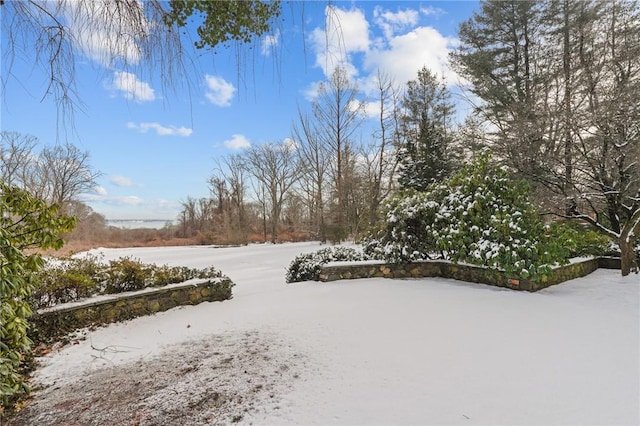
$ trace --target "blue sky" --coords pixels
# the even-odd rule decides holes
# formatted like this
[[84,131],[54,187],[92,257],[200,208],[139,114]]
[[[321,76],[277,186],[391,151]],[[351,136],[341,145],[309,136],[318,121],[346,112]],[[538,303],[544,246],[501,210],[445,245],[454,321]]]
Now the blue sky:
[[[327,1],[305,2],[303,14],[300,3],[284,4],[284,22],[251,49],[244,49],[245,62],[239,66],[233,49],[219,51],[215,55],[204,51],[190,52],[193,62],[188,75],[178,76],[174,90],[163,91],[159,71],[151,74],[102,66],[89,46],[78,46],[86,53],[76,56],[76,83],[83,108],[75,113],[73,128],[60,129],[59,110],[53,98],[42,99],[46,89],[47,77],[27,53],[16,59],[11,69],[16,78],[6,78],[7,64],[2,65],[4,89],[1,111],[1,129],[37,136],[42,146],[68,141],[90,154],[92,167],[103,174],[94,193],[82,195],[82,200],[108,219],[175,219],[180,209],[180,202],[189,197],[208,197],[207,181],[216,165],[216,160],[247,146],[289,138],[298,107],[306,111],[319,81],[324,81],[338,62],[346,67],[363,92],[364,102],[373,77],[380,68],[400,83],[414,79],[418,69],[425,65],[445,77],[452,88],[460,81],[447,64],[447,53],[457,45],[456,33],[459,23],[469,18],[479,3],[464,1],[434,2],[370,1],[332,2],[333,27],[326,28]],[[343,39],[335,37],[335,21],[339,23]],[[7,38],[3,29],[2,48],[6,49]]]

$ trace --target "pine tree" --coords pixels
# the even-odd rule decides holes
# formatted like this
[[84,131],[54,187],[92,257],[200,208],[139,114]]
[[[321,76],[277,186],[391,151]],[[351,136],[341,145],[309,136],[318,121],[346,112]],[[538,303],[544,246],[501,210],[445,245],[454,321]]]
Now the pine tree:
[[403,101],[403,113],[401,119],[401,140],[398,152],[400,165],[399,174],[399,182],[402,188],[425,191],[431,183],[441,181],[447,176],[450,167],[446,152],[451,138],[450,124],[453,108],[449,93],[444,82],[439,80],[428,68],[424,67],[418,72],[418,79],[407,82],[407,88]]
[[557,216],[582,220],[616,241],[621,251],[623,276],[639,269],[633,247],[640,234],[640,145],[638,136],[640,132],[640,2],[617,0],[596,0],[576,2],[557,0],[542,2],[507,0],[484,0],[479,11],[460,25],[459,35],[461,43],[451,60],[459,73],[470,82],[470,91],[483,101],[476,111],[478,116],[491,125],[491,147],[496,157],[531,183],[540,195],[538,202]]
[[477,115],[491,124],[493,140],[492,151],[523,174],[530,176],[539,174],[540,162],[546,159],[545,143],[553,126],[544,110],[539,112],[540,104],[544,99],[550,73],[546,71],[548,65],[542,59],[546,56],[552,56],[545,52],[545,56],[541,54],[544,43],[540,36],[541,3],[533,1],[507,0],[487,0],[481,2],[479,11],[459,26],[460,47],[451,55],[452,64],[458,73],[470,83],[470,91],[484,102],[475,110]]

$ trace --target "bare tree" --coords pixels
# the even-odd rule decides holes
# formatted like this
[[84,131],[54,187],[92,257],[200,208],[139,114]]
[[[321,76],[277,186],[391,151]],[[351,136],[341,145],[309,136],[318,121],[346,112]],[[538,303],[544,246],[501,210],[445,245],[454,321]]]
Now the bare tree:
[[243,156],[239,154],[235,154],[216,161],[216,168],[209,180],[210,193],[216,204],[215,214],[217,225],[226,236],[226,241],[238,243],[246,243],[249,227],[245,196],[248,177]]
[[215,205],[215,200],[212,198],[201,198],[197,199],[188,196],[186,200],[181,202],[182,206],[182,210],[178,218],[179,225],[182,232],[182,236],[186,238],[196,236],[200,236],[203,242],[212,242],[215,230],[213,226]]
[[101,174],[93,170],[90,164],[90,156],[88,152],[81,151],[76,147],[69,143],[62,145],[56,145],[53,147],[45,147],[39,156],[39,162],[43,174],[46,178],[46,191],[47,195],[45,198],[56,204],[63,205],[85,192],[89,192],[97,185],[96,181]]
[[400,92],[389,75],[378,69],[376,80],[376,88],[377,96],[376,100],[378,111],[378,127],[373,135],[373,143],[362,151],[362,171],[367,192],[369,225],[374,225],[378,219],[381,202],[389,195],[394,187],[395,173],[398,163],[398,157],[393,153],[398,145],[398,133],[400,126],[400,116],[399,112],[400,100]]
[[72,201],[77,201],[80,194],[91,191],[97,184],[97,179],[102,175],[91,167],[89,153],[82,151],[72,144],[45,146],[39,154],[34,151],[38,141],[35,137],[11,132],[2,132],[2,144],[0,152],[0,176],[6,183],[18,186],[28,191],[36,197],[64,207]]
[[318,92],[318,97],[312,104],[315,121],[314,124],[315,136],[321,144],[329,150],[332,160],[330,164],[333,177],[333,183],[335,191],[335,222],[340,228],[345,226],[345,212],[347,208],[344,178],[345,169],[355,151],[353,136],[362,121],[363,104],[357,100],[358,88],[349,78],[345,69],[341,67],[336,67],[331,76],[328,83],[321,83]]
[[326,243],[325,208],[324,198],[330,161],[329,151],[320,139],[318,129],[314,128],[314,122],[310,121],[308,116],[298,109],[298,122],[293,125],[292,131],[300,166],[300,177],[301,189],[306,195],[310,221],[321,241]]
[[284,202],[291,189],[297,181],[300,172],[294,147],[288,143],[268,143],[248,148],[244,153],[246,171],[258,181],[266,196],[264,205],[268,204],[270,208],[271,241],[275,243],[278,237],[278,227]]
[[24,188],[25,178],[34,159],[34,151],[38,141],[34,136],[29,135],[25,135],[15,132],[2,131],[0,135],[0,178],[8,185],[12,185]]
[[640,235],[640,9],[637,2],[615,1],[602,3],[602,14],[594,28],[580,28],[594,32],[579,38],[578,47],[579,66],[583,80],[582,87],[586,102],[576,112],[580,126],[576,133],[578,140],[574,156],[574,179],[567,183],[574,186],[572,192],[573,210],[569,216],[577,217],[593,225],[616,240],[621,250],[623,275],[640,271],[633,248]]
[[69,240],[81,240],[94,242],[103,240],[107,233],[107,222],[104,216],[96,212],[89,206],[79,201],[70,201],[66,206],[66,211],[68,215],[73,217],[78,220],[76,227],[73,230],[66,238]]
[[182,236],[185,238],[191,235],[192,229],[193,218],[195,215],[195,200],[189,196],[186,200],[181,202],[182,208],[181,212],[178,219],[182,232]]

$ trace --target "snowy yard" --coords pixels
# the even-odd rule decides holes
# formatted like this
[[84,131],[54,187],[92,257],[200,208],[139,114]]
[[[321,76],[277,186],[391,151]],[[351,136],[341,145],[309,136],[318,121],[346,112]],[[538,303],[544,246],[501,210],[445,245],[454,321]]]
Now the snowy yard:
[[[217,376],[221,391],[259,381],[239,382],[239,374],[260,376],[269,391],[243,403],[252,410],[239,416],[217,417],[217,421],[262,424],[507,424],[600,424],[640,424],[639,276],[621,277],[619,271],[597,270],[594,274],[531,294],[444,279],[391,280],[371,279],[326,283],[306,282],[286,285],[284,279],[286,265],[298,254],[321,248],[316,242],[231,248],[181,247],[101,250],[107,260],[129,255],[149,263],[219,268],[236,283],[233,300],[180,308],[95,330],[87,335],[87,339],[44,358],[35,378],[50,389],[72,387],[82,394],[82,381],[101,373],[104,381],[122,371],[133,373],[148,362],[177,358],[211,383]],[[236,361],[241,347],[254,357],[228,371],[212,366],[215,356],[223,357],[226,345],[234,344]],[[139,402],[139,424],[170,424],[143,411],[170,403],[163,393]],[[185,405],[203,384],[193,380],[173,386],[174,403]],[[204,394],[193,410],[216,412],[215,401]]]

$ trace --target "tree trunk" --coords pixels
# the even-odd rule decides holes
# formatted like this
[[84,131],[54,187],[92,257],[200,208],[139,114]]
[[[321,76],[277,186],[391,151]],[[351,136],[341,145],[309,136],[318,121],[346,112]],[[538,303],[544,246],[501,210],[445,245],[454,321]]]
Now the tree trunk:
[[278,225],[280,214],[279,210],[276,206],[275,203],[273,209],[272,207],[271,218],[271,242],[272,244],[276,244],[278,239]]
[[263,206],[263,230],[263,240],[265,244],[267,241],[267,236],[268,232],[267,227],[266,208],[266,206],[264,203]]
[[621,255],[621,272],[623,276],[626,276],[633,272],[637,274],[640,270],[638,263],[638,259],[634,251],[634,246],[640,232],[640,208],[638,208],[627,222],[620,233],[619,244]]
[[626,276],[633,272],[637,274],[639,271],[637,257],[633,249],[633,245],[625,236],[620,238],[619,242],[619,246],[621,251],[621,270],[622,276]]
[[318,207],[319,221],[318,222],[320,240],[322,244],[325,244],[327,240],[326,232],[326,228],[324,214],[324,209],[322,200],[320,199],[319,205]]
[[570,0],[564,0],[563,9],[563,63],[564,85],[564,102],[563,106],[564,112],[564,162],[565,172],[563,186],[563,194],[566,200],[565,213],[570,216],[575,207],[575,203],[569,193],[572,189],[573,171],[572,127],[573,121],[571,76],[573,71],[571,65],[571,51],[570,4]]

